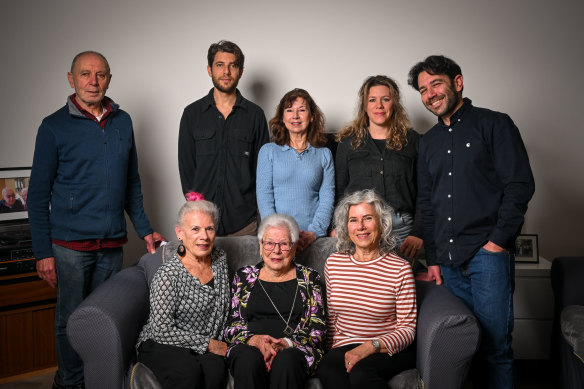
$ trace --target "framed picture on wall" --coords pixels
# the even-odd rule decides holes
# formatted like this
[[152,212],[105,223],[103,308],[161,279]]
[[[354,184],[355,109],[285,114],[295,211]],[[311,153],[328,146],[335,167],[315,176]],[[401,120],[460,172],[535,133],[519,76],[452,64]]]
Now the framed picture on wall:
[[517,237],[515,245],[515,261],[523,263],[539,263],[538,234],[522,234]]
[[28,209],[26,204],[31,167],[19,167],[17,168],[0,168],[0,189],[2,193],[0,200],[0,223],[6,221],[23,220],[28,219]]

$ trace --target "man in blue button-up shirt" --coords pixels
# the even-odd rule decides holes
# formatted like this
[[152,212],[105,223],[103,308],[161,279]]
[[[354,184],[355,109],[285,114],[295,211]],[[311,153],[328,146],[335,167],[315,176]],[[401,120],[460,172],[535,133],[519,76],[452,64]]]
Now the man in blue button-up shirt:
[[508,115],[473,106],[470,99],[462,97],[463,79],[460,67],[452,60],[443,56],[431,56],[413,67],[409,74],[409,84],[419,91],[424,105],[439,118],[438,123],[420,140],[418,169],[419,205],[422,215],[422,225],[428,265],[428,279],[441,283],[440,270],[448,289],[464,301],[480,321],[484,334],[480,351],[485,381],[489,388],[514,388],[513,355],[511,347],[511,335],[513,328],[514,244],[523,224],[527,205],[534,192],[534,181],[525,147],[518,129]]

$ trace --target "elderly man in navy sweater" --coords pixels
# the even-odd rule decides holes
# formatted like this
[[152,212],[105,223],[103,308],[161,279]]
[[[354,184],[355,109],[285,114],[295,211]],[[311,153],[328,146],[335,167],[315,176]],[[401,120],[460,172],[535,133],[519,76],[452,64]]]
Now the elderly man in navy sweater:
[[122,247],[127,241],[124,211],[128,214],[139,236],[146,241],[148,251],[153,252],[163,238],[153,230],[144,212],[134,136],[130,116],[105,95],[111,79],[109,64],[103,55],[96,52],[89,51],[78,54],[74,59],[67,79],[76,92],[68,98],[65,106],[43,120],[37,135],[28,196],[29,218],[38,275],[53,287],[59,286],[55,316],[55,335],[59,369],[52,388],[80,388],[84,386],[82,362],[67,340],[66,327],[69,316],[89,293],[122,268]]

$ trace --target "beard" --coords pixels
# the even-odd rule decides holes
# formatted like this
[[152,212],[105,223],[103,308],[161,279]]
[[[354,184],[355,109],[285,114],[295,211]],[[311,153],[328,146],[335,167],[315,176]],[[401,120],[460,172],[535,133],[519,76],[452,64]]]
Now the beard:
[[[456,108],[461,100],[458,94],[454,90],[450,88],[444,95],[437,96],[429,102],[426,106],[427,109],[434,114],[439,117],[447,116],[449,117],[455,112]],[[430,103],[440,99],[444,99],[442,106],[438,108],[433,108]]]
[[238,84],[239,79],[237,78],[232,78],[232,82],[226,86],[222,85],[219,79],[212,77],[212,82],[215,88],[221,92],[223,93],[230,94],[234,92],[235,91]]

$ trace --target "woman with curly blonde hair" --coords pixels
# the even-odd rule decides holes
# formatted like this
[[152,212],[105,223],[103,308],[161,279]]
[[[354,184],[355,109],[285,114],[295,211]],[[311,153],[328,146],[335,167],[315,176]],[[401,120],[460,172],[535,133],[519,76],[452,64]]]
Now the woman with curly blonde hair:
[[395,212],[393,216],[393,231],[396,236],[399,250],[404,257],[413,258],[419,256],[419,251],[423,245],[419,214],[416,207],[417,189],[417,163],[419,134],[410,128],[410,122],[401,101],[399,87],[395,81],[383,74],[367,78],[359,90],[359,103],[357,117],[337,135],[338,146],[336,153],[336,196],[338,200],[345,195],[362,189],[372,189],[391,205]]

